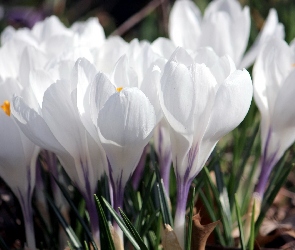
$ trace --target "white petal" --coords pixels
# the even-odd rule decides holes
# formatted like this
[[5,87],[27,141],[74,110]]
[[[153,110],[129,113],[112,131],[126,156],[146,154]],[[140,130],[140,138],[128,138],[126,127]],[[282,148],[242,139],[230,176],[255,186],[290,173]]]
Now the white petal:
[[295,127],[295,110],[291,107],[293,107],[295,92],[295,70],[293,70],[288,76],[280,89],[276,99],[273,114],[271,119],[272,123],[272,128],[277,131],[288,129],[288,128]]
[[247,68],[252,65],[254,61],[262,47],[266,42],[273,37],[284,39],[285,35],[284,31],[284,27],[280,22],[279,24],[277,13],[275,9],[270,9],[268,16],[262,29],[251,47],[247,52],[239,65],[239,68]]
[[98,124],[99,132],[103,146],[105,150],[111,165],[114,179],[118,179],[123,170],[123,183],[124,185],[138,163],[143,150],[143,149],[150,139],[154,128],[156,124],[156,121],[154,109],[145,95],[138,88],[125,88],[120,92],[116,93],[111,96],[99,113],[98,120]]
[[159,67],[155,65],[155,66],[150,67],[146,73],[146,74],[141,85],[141,89],[145,94],[154,107],[157,119],[157,124],[163,116],[161,106],[159,100],[158,94],[158,90],[160,87],[160,83],[161,71]]
[[188,69],[185,65],[181,64],[176,61],[168,61],[164,69],[163,75],[161,79],[161,88],[159,92],[160,103],[164,114],[170,125],[177,132],[184,134],[193,134],[193,116],[195,109],[195,85],[191,77],[190,73]]
[[182,135],[171,128],[169,130],[171,145],[172,156],[174,169],[175,169],[175,173],[181,177],[184,177],[185,174],[188,166],[187,161],[187,155],[191,147],[192,143],[187,137]]
[[210,67],[216,63],[216,62],[219,58],[212,48],[210,47],[203,47],[198,49],[191,54],[193,54],[194,62],[197,63],[202,64],[203,62],[206,66]]
[[155,125],[155,112],[153,107],[145,95],[138,88],[124,88],[123,90],[112,95],[101,110],[100,110],[98,118],[98,126],[104,138],[117,144],[123,146],[127,146],[131,144],[142,144],[144,139],[148,138]]
[[160,55],[166,59],[169,59],[173,52],[175,51],[176,47],[172,41],[166,38],[160,37],[159,37],[151,44],[152,48],[156,53]]
[[[202,30],[205,34],[207,36],[206,40],[201,44],[206,45],[206,42],[208,42],[207,46],[212,46],[218,55],[222,56],[227,54],[233,59],[236,64],[240,62],[242,56],[247,46],[250,30],[250,16],[249,9],[247,6],[242,10],[241,6],[239,2],[235,0],[220,0],[218,1],[212,1],[208,6],[205,11],[204,18],[204,23],[208,23]],[[209,38],[211,33],[211,39]],[[211,25],[211,29],[209,28]]]
[[269,117],[273,110],[274,103],[281,84],[290,70],[292,66],[292,62],[291,58],[292,54],[287,44],[282,40],[276,39],[272,39],[265,45],[257,58],[253,69],[253,73],[254,95],[255,101],[263,117],[264,116]]
[[99,111],[101,110],[104,105],[111,95],[112,95],[116,92],[116,88],[110,81],[106,75],[102,73],[98,73],[95,77],[94,81],[91,83],[89,92],[90,94],[90,107],[93,124],[97,125],[97,120]]
[[249,73],[245,70],[242,71],[238,70],[230,75],[225,81],[219,88],[217,94],[216,92],[216,97],[208,127],[204,136],[204,140],[210,140],[213,142],[217,141],[223,136],[232,130],[240,124],[246,115],[249,109],[251,103],[252,97],[253,92],[252,83]]
[[43,119],[36,111],[32,109],[25,103],[21,97],[15,96],[13,100],[11,108],[11,112],[14,117],[20,128],[27,137],[37,145],[44,149],[57,153],[65,152],[65,149],[61,145],[56,139]]
[[37,100],[40,107],[42,107],[42,105],[44,93],[46,90],[54,81],[51,77],[46,71],[42,70],[31,70],[29,75],[30,85],[35,96]]
[[121,37],[115,36],[116,37],[111,37],[106,40],[106,41],[100,48],[95,55],[94,58],[95,65],[97,66],[97,69],[105,73],[109,74],[111,73],[113,69],[115,64],[118,60],[126,51],[128,47],[127,44]]
[[229,56],[224,56],[222,57],[217,59],[214,64],[210,67],[211,72],[212,72],[216,79],[218,84],[222,83],[228,76],[236,70],[235,64]]
[[24,86],[29,86],[30,82],[29,76],[30,74],[30,70],[37,69],[42,69],[45,64],[47,60],[46,56],[40,51],[33,47],[27,47],[24,51],[21,58],[19,71],[19,75],[20,83]]
[[217,55],[222,56],[227,54],[234,59],[235,55],[234,50],[232,43],[230,25],[232,20],[230,18],[227,13],[223,12],[218,12],[214,14],[203,20],[202,25],[202,35],[201,37],[200,46],[209,46],[213,48]]
[[98,47],[102,45],[105,39],[105,36],[104,31],[97,18],[89,18],[87,21],[83,22],[75,22],[71,27],[72,30],[80,35],[80,40],[79,45],[84,46],[94,47]]
[[37,38],[42,41],[43,40],[45,40],[53,36],[61,34],[70,34],[70,32],[62,23],[56,16],[49,16],[51,17],[47,17],[44,21],[36,23],[33,28],[32,30],[32,34]]
[[177,46],[181,46],[190,49],[194,50],[198,47],[198,43],[201,32],[200,27],[201,15],[200,11],[193,1],[187,0],[179,0],[175,2],[173,7],[170,13],[169,20],[169,34],[170,38]]
[[104,105],[110,96],[116,92],[116,88],[103,73],[98,73],[95,78],[89,86],[84,100],[85,110],[86,111],[82,117],[81,115],[81,119],[86,129],[98,144],[100,144],[99,138],[97,132],[97,120],[99,111]]
[[21,140],[20,131],[12,117],[7,116],[1,109],[0,111],[0,121],[1,125],[0,136],[1,140],[0,159],[0,164],[8,170],[10,167],[13,168],[24,166],[27,164],[22,145]]
[[81,115],[88,112],[88,110],[84,110],[89,102],[89,87],[90,83],[94,80],[97,71],[94,65],[84,58],[80,58],[76,62],[71,75],[72,89],[78,88],[77,89],[77,107],[80,114]]
[[112,74],[111,80],[115,85],[117,87],[138,87],[138,82],[136,72],[130,67],[128,58],[125,54],[124,56],[120,57],[118,61],[115,66],[114,70]]
[[194,116],[194,141],[200,141],[202,138],[208,123],[215,97],[217,83],[215,78],[212,74],[209,68],[207,68],[204,64],[198,65],[200,64],[193,64],[190,69],[194,84],[195,84],[195,96],[196,98]]
[[80,127],[78,121],[78,113],[74,108],[68,88],[69,84],[63,81],[59,81],[53,84],[48,88],[44,94],[43,106],[42,111],[44,120],[48,125],[55,137],[64,148],[74,157],[79,157],[80,148],[82,144],[80,140]]

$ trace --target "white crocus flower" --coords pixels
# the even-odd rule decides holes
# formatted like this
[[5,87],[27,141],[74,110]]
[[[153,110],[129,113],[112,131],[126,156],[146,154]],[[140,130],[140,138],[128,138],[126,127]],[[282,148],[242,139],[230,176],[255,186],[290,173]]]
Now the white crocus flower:
[[262,44],[271,37],[275,36],[284,37],[284,32],[282,24],[278,23],[277,16],[275,10],[271,10],[264,26],[254,44],[246,54],[244,59],[244,54],[248,43],[250,32],[250,15],[248,5],[242,9],[240,3],[236,0],[216,0],[211,2],[206,9],[203,18],[198,8],[191,0],[179,0],[175,2],[170,14],[169,25],[169,32],[171,40],[177,45],[190,50],[195,50],[200,47],[205,46],[211,46],[219,56],[228,55],[233,59],[238,68],[249,67],[254,61]]
[[279,23],[278,18],[277,11],[274,9],[270,9],[269,13],[266,19],[262,29],[255,40],[253,45],[250,48],[245,54],[240,63],[240,68],[247,67],[253,64],[254,61],[263,45],[271,39],[275,37],[277,38],[284,39],[285,35],[283,23]]
[[[154,107],[142,91],[135,87],[115,87],[103,73],[96,75],[96,80],[94,81],[90,92],[90,96],[92,119],[97,128],[99,138],[106,153],[109,163],[109,177],[111,181],[113,192],[113,206],[116,210],[123,205],[124,191],[126,183],[132,174],[139,161],[145,147],[151,138],[153,130],[156,125],[156,117]],[[116,227],[117,232],[123,240],[122,231]]]
[[[128,71],[120,71],[122,76],[121,80],[126,80],[127,85],[120,85],[118,77],[112,77],[116,80],[116,84],[112,83],[106,75],[102,73],[97,74],[89,90],[90,98],[90,103],[87,105],[91,111],[91,119],[93,123],[97,128],[98,134],[94,135],[95,140],[100,140],[105,151],[109,162],[109,175],[113,188],[113,205],[116,210],[123,205],[123,195],[125,186],[138,163],[144,148],[150,140],[154,128],[156,124],[156,118],[155,111],[153,106],[143,92],[136,87],[129,81],[133,78],[128,78]],[[90,134],[94,134],[91,126],[87,126]]]
[[[43,148],[56,153],[68,175],[82,194],[85,199],[91,222],[92,232],[96,241],[99,242],[99,233],[97,213],[93,197],[98,181],[107,168],[107,161],[105,153],[100,144],[96,141],[93,138],[84,127],[84,117],[78,105],[84,97],[87,87],[94,77],[96,72],[94,67],[88,62],[82,59],[77,61],[74,68],[70,79],[59,80],[49,86],[42,96],[42,88],[36,88],[39,86],[32,83],[34,91],[27,91],[31,94],[28,98],[16,96],[13,101],[12,112],[20,127],[29,138],[38,145]],[[42,72],[31,78],[31,82],[36,81],[50,83],[50,77],[46,74]],[[34,92],[40,94],[34,97]]]
[[0,150],[0,176],[8,185],[19,200],[23,214],[26,234],[26,242],[29,249],[36,249],[34,231],[32,207],[31,203],[36,177],[36,164],[39,148],[30,141],[22,132],[17,125],[10,112],[10,102],[12,97],[12,93],[20,93],[19,85],[11,79],[0,83],[0,102],[1,106],[0,111],[0,139],[1,143]]
[[154,108],[142,91],[137,88],[130,88],[126,87],[110,96],[98,114],[97,125],[100,138],[110,163],[110,168],[109,173],[114,189],[114,207],[116,210],[123,205],[123,194],[125,186],[128,180],[138,163],[144,148],[150,140],[154,128],[156,124],[156,118]]
[[[44,20],[35,24],[31,30],[26,28],[24,28],[17,30],[11,27],[7,27],[1,34],[1,41],[2,45],[16,42],[28,46],[32,46],[40,50],[51,58],[56,60],[66,52],[79,48],[97,49],[105,42],[105,35],[102,27],[97,18],[91,18],[84,22],[75,22],[69,29],[55,16],[50,16]],[[21,48],[16,48],[17,50],[21,50]]]
[[259,198],[262,199],[266,188],[268,179],[273,168],[278,161],[287,149],[295,140],[295,114],[294,109],[290,108],[293,102],[295,93],[295,70],[294,66],[295,60],[295,46],[289,46],[284,40],[275,37],[264,46],[256,60],[253,70],[254,96],[255,101],[259,109],[261,116],[261,134],[262,148],[261,173],[255,191]]
[[110,164],[109,175],[112,181],[114,192],[114,205],[115,209],[123,205],[123,192],[127,181],[131,175],[139,160],[144,148],[151,138],[153,130],[156,124],[156,117],[154,108],[144,93],[137,88],[129,81],[135,78],[128,78],[128,74],[121,74],[127,76],[120,79],[128,81],[126,85],[119,85],[119,78],[113,77],[117,81],[114,85],[105,74],[99,72],[96,76],[90,87],[89,93],[90,95],[90,102],[87,106],[91,112],[90,116],[93,123],[97,128],[98,132],[98,136],[93,134],[92,126],[87,126],[88,130],[96,140],[100,139],[105,150]]
[[249,73],[245,70],[236,70],[235,65],[228,56],[219,58],[211,49],[201,49],[194,57],[190,55],[182,48],[178,48],[167,63],[164,69],[163,75],[161,79],[161,86],[159,94],[163,113],[169,124],[169,129],[172,151],[173,163],[177,180],[177,205],[174,225],[174,229],[182,246],[184,246],[185,213],[187,197],[190,185],[192,181],[200,171],[204,165],[219,139],[239,125],[244,118],[249,109],[252,97],[252,83]]

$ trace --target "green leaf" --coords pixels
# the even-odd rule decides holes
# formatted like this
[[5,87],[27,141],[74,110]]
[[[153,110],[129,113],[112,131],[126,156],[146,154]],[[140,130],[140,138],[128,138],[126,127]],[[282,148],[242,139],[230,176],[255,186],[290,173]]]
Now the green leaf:
[[88,244],[85,240],[84,243],[85,250],[89,250]]
[[[260,124],[258,123],[257,123],[253,132],[249,138],[247,138],[245,147],[243,147],[243,150],[240,164],[237,164],[233,163],[234,165],[232,168],[231,174],[228,183],[228,188],[230,207],[232,208],[234,201],[234,197],[239,187],[240,182],[236,181],[241,179],[245,169],[245,166],[251,155],[251,152],[253,148],[255,140],[257,136],[259,129]],[[238,131],[240,135],[243,134],[247,134],[240,131]],[[249,176],[249,183],[251,179],[251,176]],[[236,140],[240,142],[239,138]]]
[[139,246],[142,250],[148,250],[142,239],[134,227],[131,222],[122,210],[119,207],[119,211],[121,216],[125,223],[125,224],[138,244]]
[[88,238],[89,238],[92,245],[95,250],[99,250],[98,249],[94,240],[92,234],[89,229],[89,228],[82,217],[81,217],[79,212],[78,210],[72,201],[70,197],[70,196],[66,190],[54,176],[53,177],[58,186],[62,192],[64,196],[68,202],[77,219],[78,219],[84,230]]
[[223,175],[220,169],[220,165],[219,164],[215,164],[213,169],[215,174],[217,187],[218,190],[220,203],[225,214],[229,225],[233,224],[232,223],[231,216],[231,210],[230,206],[228,193],[225,185],[224,184]]
[[[156,179],[156,176],[154,172],[153,172],[150,177],[148,183],[146,187],[145,185],[145,193],[143,197],[142,209],[141,209],[139,214],[137,218],[136,219],[135,227],[137,230],[137,231],[142,233],[141,230],[142,226],[142,222],[144,217],[147,206],[147,202],[148,203],[150,199],[150,195]],[[144,235],[146,234],[141,234]]]
[[103,246],[110,250],[115,250],[114,242],[113,241],[110,230],[109,225],[102,207],[99,199],[95,194],[94,197],[96,202],[98,215],[100,219],[100,224],[99,222],[100,228],[100,236],[101,246]]
[[155,167],[155,171],[157,179],[157,183],[156,186],[158,193],[158,197],[160,204],[161,211],[163,216],[163,220],[164,224],[169,224],[172,228],[173,226],[173,222],[171,212],[167,199],[168,198],[164,187],[163,181],[160,177],[160,175],[159,171],[157,167]]
[[158,216],[159,218],[160,211],[158,210],[154,210],[151,215],[146,218],[147,222],[142,229],[141,235],[145,236],[153,223],[157,218]]
[[193,212],[194,204],[194,200],[196,193],[195,187],[193,187],[192,193],[192,197],[190,201],[189,210],[188,227],[186,235],[186,239],[187,239],[185,243],[185,248],[186,250],[190,250],[191,248],[191,244],[192,228],[192,222]]
[[68,240],[68,247],[71,249],[69,250],[74,250],[74,249],[70,242]]
[[238,224],[239,230],[240,241],[242,249],[242,250],[246,250],[246,247],[244,238],[244,234],[243,227],[241,219],[241,211],[239,206],[238,204],[237,197],[235,194],[235,205],[237,217]]
[[75,249],[83,249],[82,245],[74,232],[72,228],[66,221],[62,215],[57,207],[49,196],[50,195],[45,194],[46,199],[47,199],[49,204],[53,210],[55,214],[61,225],[65,231],[69,238],[71,243]]
[[134,247],[136,249],[140,250],[140,248],[136,241],[133,237],[131,233],[129,231],[121,217],[119,217],[115,210],[112,207],[102,196],[102,199],[104,203],[110,212],[117,223],[118,225]]
[[[231,230],[232,232],[231,226],[232,226],[230,221],[226,214],[225,209],[226,209],[222,204],[220,200],[220,195],[216,187],[212,181],[208,170],[205,166],[204,169],[204,170],[206,174],[206,179],[211,189],[215,200],[218,207],[218,211],[222,214],[220,214],[222,223],[224,228],[224,232],[226,241],[226,244],[229,246],[233,244],[233,239],[231,235]],[[214,207],[210,208],[213,209],[213,208]],[[217,220],[212,220],[215,221]]]
[[253,207],[252,208],[251,223],[250,237],[249,242],[249,250],[254,250],[255,233],[255,211],[256,203],[254,199]]

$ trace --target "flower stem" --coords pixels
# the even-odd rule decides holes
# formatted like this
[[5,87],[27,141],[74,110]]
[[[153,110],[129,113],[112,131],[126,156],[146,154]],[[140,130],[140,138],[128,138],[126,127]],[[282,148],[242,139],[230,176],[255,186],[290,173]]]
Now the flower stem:
[[177,236],[180,245],[184,250],[185,240],[185,224],[186,226],[185,219],[186,207],[187,199],[189,191],[189,188],[192,180],[188,180],[179,176],[177,176],[177,201],[175,217],[174,222],[174,230]]
[[[113,206],[116,212],[119,213],[119,209],[117,208],[123,208],[124,194],[125,184],[123,187],[121,180],[116,180],[118,181],[115,181],[113,189]],[[116,232],[121,240],[121,243],[123,243],[123,233],[121,229],[114,220],[114,225],[113,225]]]
[[24,218],[25,231],[26,237],[26,244],[30,250],[32,250],[36,249],[35,237],[34,230],[33,216],[31,203],[31,199],[29,196],[28,199],[20,199],[20,202]]

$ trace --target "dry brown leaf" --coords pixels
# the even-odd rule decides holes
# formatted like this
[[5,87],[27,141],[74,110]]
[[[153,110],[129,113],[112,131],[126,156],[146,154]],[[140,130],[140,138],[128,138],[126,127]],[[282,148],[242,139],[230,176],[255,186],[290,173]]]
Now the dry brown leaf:
[[192,233],[192,237],[191,248],[195,250],[205,250],[206,243],[209,236],[212,232],[214,229],[220,222],[219,220],[215,222],[206,225],[202,225],[201,222],[201,218],[199,213],[192,217],[193,222]]
[[294,231],[291,224],[285,223],[279,223],[273,220],[272,220],[265,218],[260,228],[258,236],[256,237],[256,241],[258,245],[262,245],[263,246],[271,243],[280,237],[287,238],[284,236],[289,235],[294,238],[295,238]]
[[114,244],[116,250],[124,250],[123,242],[121,240],[119,236],[110,223],[109,225],[110,231]]
[[165,229],[163,243],[163,248],[166,250],[182,250],[182,249],[179,244],[177,237],[171,226],[167,224],[165,224]]

